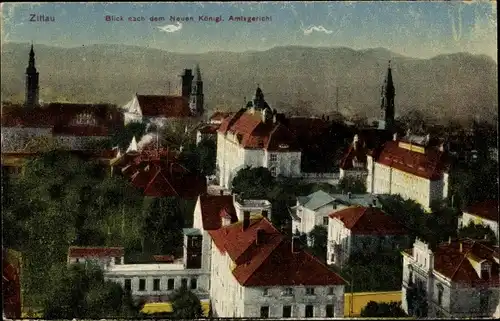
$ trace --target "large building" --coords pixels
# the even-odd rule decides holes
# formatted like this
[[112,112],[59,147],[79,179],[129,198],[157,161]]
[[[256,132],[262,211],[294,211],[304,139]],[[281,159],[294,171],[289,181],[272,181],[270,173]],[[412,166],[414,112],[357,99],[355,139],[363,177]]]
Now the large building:
[[159,126],[163,126],[174,120],[201,117],[204,112],[204,102],[203,83],[199,66],[196,66],[196,74],[194,77],[191,69],[185,69],[182,77],[182,84],[181,95],[141,95],[136,93],[131,101],[130,101],[123,107],[125,124],[132,122],[149,122]]
[[281,318],[292,317],[297,318],[310,317],[333,318],[343,317],[344,280],[313,256],[302,249],[298,238],[288,239],[275,229],[266,218],[246,215],[243,220],[209,232],[212,240],[211,286],[210,293],[214,315],[218,317],[248,318],[252,317],[269,318]]
[[[439,244],[435,250],[431,250],[427,244],[417,239],[412,248],[403,252],[402,308],[409,314],[433,318],[459,318],[500,317],[499,247],[481,242],[467,239],[451,241]],[[418,302],[425,302],[425,304],[418,304]]]
[[353,206],[332,212],[329,216],[327,252],[327,263],[342,267],[347,263],[350,257],[354,256],[375,255],[401,248],[406,248],[408,245],[408,231],[391,217],[379,208],[370,205],[368,206]]
[[257,88],[254,99],[248,103],[247,107],[224,119],[218,130],[217,143],[217,159],[216,164],[220,186],[230,188],[232,180],[239,170],[247,166],[268,168],[274,176],[280,175],[287,176],[299,176],[301,171],[301,153],[293,134],[280,120],[281,115],[271,109],[265,100],[261,89]]
[[422,205],[425,210],[429,210],[431,205],[434,200],[441,200],[448,197],[448,158],[443,146],[437,147],[431,144],[416,143],[411,140],[399,140],[395,134],[394,139],[386,143],[370,152],[367,157],[367,166],[368,172],[366,182],[367,192],[375,194],[398,194],[405,198],[414,200]]

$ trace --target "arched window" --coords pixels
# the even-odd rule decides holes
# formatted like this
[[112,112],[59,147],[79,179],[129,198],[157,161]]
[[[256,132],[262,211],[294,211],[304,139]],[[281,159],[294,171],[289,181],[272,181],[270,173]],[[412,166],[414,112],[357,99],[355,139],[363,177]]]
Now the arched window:
[[438,305],[441,306],[442,306],[442,299],[444,291],[444,287],[440,284],[437,285],[438,293]]
[[413,284],[413,268],[409,263],[408,267],[409,273],[408,282],[410,285]]

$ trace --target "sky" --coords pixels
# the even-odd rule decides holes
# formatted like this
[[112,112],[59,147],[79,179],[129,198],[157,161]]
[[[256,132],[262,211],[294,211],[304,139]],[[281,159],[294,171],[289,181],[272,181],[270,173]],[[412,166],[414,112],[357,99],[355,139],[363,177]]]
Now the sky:
[[[234,51],[265,50],[278,46],[296,45],[318,47],[347,47],[355,49],[362,49],[383,47],[399,54],[419,58],[428,58],[442,54],[461,52],[488,55],[497,61],[497,24],[496,1],[435,1],[399,2],[384,1],[364,2],[348,1],[340,2],[293,2],[183,3],[56,3],[1,3],[2,27],[2,43],[15,42],[42,44],[65,47],[109,43],[142,46],[183,53],[198,53],[214,51]],[[266,21],[255,21],[251,22],[229,21],[230,16],[259,17],[271,17]],[[33,15],[54,17],[53,21],[43,22],[30,20]],[[223,22],[200,21],[200,16],[222,17]],[[170,21],[170,17],[193,17],[193,21],[176,22]],[[107,16],[122,17],[124,21],[105,21]],[[129,17],[144,17],[144,21],[128,21]],[[150,21],[151,17],[163,18],[163,21]]]

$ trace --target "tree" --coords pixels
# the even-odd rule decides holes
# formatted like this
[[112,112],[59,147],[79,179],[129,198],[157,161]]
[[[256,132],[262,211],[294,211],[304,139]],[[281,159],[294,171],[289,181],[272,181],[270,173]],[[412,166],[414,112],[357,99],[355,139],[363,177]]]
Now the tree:
[[324,226],[316,225],[309,233],[308,238],[311,244],[310,249],[311,251],[316,257],[321,259],[322,261],[326,261],[327,250],[328,234],[327,228]]
[[182,229],[184,225],[182,214],[180,212],[178,199],[173,197],[166,197],[164,198],[148,198],[145,203],[145,207],[144,218],[141,230],[143,241],[143,251],[153,254],[177,254],[182,247],[183,238],[182,235]]
[[428,311],[427,297],[425,289],[421,287],[414,284],[410,284],[406,292],[406,298],[408,310],[408,314],[414,316],[421,318],[427,317]]
[[235,193],[242,194],[245,199],[265,199],[269,194],[277,182],[269,170],[263,167],[252,167],[248,166],[238,171],[232,182],[232,189]]
[[196,295],[185,287],[182,287],[174,291],[170,299],[172,301],[173,311],[173,315],[175,318],[186,319],[194,319],[201,318],[203,315],[200,299]]
[[104,280],[103,272],[98,267],[91,265],[86,266],[79,264],[67,266],[61,265],[55,266],[50,270],[51,282],[47,290],[46,296],[43,302],[44,318],[61,318],[65,319],[80,318],[93,318],[114,317],[135,316],[138,311],[138,307],[133,305],[130,294],[125,292],[119,284]]
[[366,185],[364,181],[362,179],[358,178],[349,178],[345,177],[340,180],[337,187],[347,193],[348,192],[350,192],[354,194],[361,194],[366,193]]
[[131,122],[122,128],[115,131],[111,138],[110,145],[115,146],[119,146],[120,149],[127,149],[131,142],[134,136],[138,141],[146,132],[146,123],[140,122]]
[[216,159],[217,147],[215,141],[208,139],[202,139],[195,149],[197,153],[199,158],[199,171],[205,176],[213,175],[215,172]]
[[378,303],[374,301],[370,301],[361,311],[360,317],[404,317],[407,315],[401,307],[401,302],[390,302],[389,303],[383,302]]
[[476,224],[471,222],[466,226],[461,227],[458,231],[458,238],[468,238],[476,240],[486,240],[493,243],[497,242],[496,236],[493,230],[489,227],[481,224]]

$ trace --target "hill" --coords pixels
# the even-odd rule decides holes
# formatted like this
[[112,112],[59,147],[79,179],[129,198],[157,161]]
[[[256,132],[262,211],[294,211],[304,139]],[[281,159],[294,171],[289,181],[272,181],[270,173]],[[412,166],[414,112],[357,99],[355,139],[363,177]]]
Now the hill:
[[[491,114],[498,114],[498,74],[496,62],[489,57],[464,53],[437,56],[431,59],[420,59],[401,56],[382,48],[359,50],[341,47],[335,48],[317,48],[293,46],[276,47],[266,51],[237,53],[229,52],[213,52],[201,54],[181,54],[150,48],[119,45],[92,45],[75,48],[66,48],[35,45],[37,67],[40,73],[40,97],[42,101],[103,102],[123,104],[132,98],[134,93],[165,94],[170,90],[172,94],[180,90],[180,75],[184,68],[193,68],[197,61],[201,67],[208,109],[236,110],[242,106],[244,97],[251,98],[258,83],[262,87],[267,100],[275,108],[293,113],[312,113],[319,114],[333,112],[336,108],[336,87],[338,86],[339,111],[347,115],[358,113],[370,117],[379,115],[380,91],[387,68],[387,62],[391,58],[396,89],[396,110],[399,115],[413,108],[441,118],[454,117],[464,119],[478,115],[487,120]],[[24,73],[28,60],[29,44],[6,43],[2,46],[1,69],[2,82],[1,87],[2,100],[22,101],[24,93]]]

